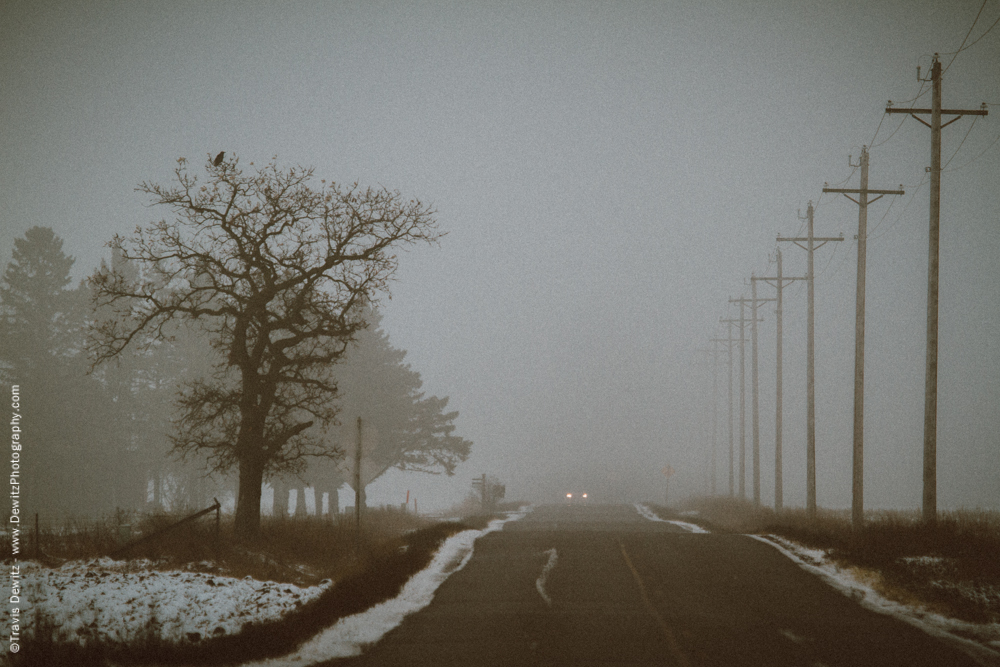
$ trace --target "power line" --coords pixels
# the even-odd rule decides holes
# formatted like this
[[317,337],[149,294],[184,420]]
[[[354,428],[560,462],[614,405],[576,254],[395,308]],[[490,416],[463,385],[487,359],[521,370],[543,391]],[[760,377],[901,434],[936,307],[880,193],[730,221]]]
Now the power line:
[[[887,114],[883,113],[875,132],[868,143],[870,149],[878,147],[883,145],[893,138],[905,121],[904,117],[897,126],[887,138],[879,143],[875,143],[878,134]],[[926,80],[919,78],[919,64],[918,67],[918,81],[920,81],[920,85],[917,94],[912,98],[896,104],[903,105],[914,103],[927,93],[931,91],[931,88],[925,88]]]
[[972,32],[981,15],[983,10],[989,0],[984,0],[982,5],[960,46],[958,50],[953,53],[953,57],[948,66],[945,67],[942,73],[943,74],[947,71],[956,59],[958,54],[964,50],[965,44]]
[[982,156],[994,147],[1000,140],[1000,135],[998,135],[988,146],[975,157],[968,162],[958,167],[952,169],[946,170],[949,172],[953,172],[962,170],[979,160]]
[[943,172],[961,149],[976,123],[979,117],[980,116],[973,117],[973,122],[969,126],[969,128],[963,138],[959,145],[954,152],[947,162],[945,162],[941,169]]
[[967,50],[973,46],[977,43],[991,31],[1000,21],[1000,16],[980,37],[979,37],[971,43],[963,48],[962,51]]
[[972,42],[967,45],[965,44],[986,4],[986,0],[984,0],[984,4],[980,9],[978,14],[964,40],[963,41],[962,45],[957,51],[943,54],[944,55],[953,55],[952,61],[949,64],[945,69],[945,72],[950,67],[959,53],[969,49],[981,40],[994,29],[993,28],[1000,24],[1000,17],[992,24],[987,28],[985,32],[978,37]]
[[[873,143],[871,145],[872,148],[876,148],[881,146],[888,142],[898,131],[902,126],[906,119],[904,117],[890,135],[886,139],[881,142],[877,144]],[[883,113],[883,120],[888,114]],[[872,142],[874,142],[874,137],[873,135]],[[877,136],[877,130],[876,133]]]
[[[929,92],[931,92],[931,88],[927,88],[925,91],[924,85],[928,82],[922,79],[918,79],[921,83],[920,87],[916,96],[907,100],[897,103],[903,105],[915,102],[923,96]],[[925,57],[930,54],[924,54]]]
[[886,116],[886,114],[882,113],[879,123],[876,129],[874,134],[871,139],[868,143],[868,145],[873,146],[876,137],[877,138],[878,134]]
[[[896,218],[881,234],[876,235],[873,233],[880,228],[885,217],[876,224],[872,232],[869,236],[869,240],[875,240],[881,238],[887,234],[901,222],[912,204],[915,200],[917,195],[928,182],[928,178],[925,173],[924,178],[912,189],[910,197],[903,209]],[[910,186],[906,186],[906,190],[910,190]]]

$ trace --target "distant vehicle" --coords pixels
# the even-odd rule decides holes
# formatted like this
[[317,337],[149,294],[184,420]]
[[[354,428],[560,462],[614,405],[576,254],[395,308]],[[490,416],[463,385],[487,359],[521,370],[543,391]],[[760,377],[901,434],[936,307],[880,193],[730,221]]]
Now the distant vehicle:
[[570,492],[566,494],[566,502],[571,504],[575,502],[577,503],[582,502],[586,502],[588,498],[588,493],[576,494]]

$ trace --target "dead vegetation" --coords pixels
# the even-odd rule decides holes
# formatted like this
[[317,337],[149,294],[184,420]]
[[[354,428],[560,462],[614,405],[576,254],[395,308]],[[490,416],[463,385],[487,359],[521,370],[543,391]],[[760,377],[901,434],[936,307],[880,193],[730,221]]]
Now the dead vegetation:
[[[264,522],[262,540],[252,550],[236,546],[230,521],[223,520],[217,544],[214,518],[169,532],[162,540],[149,541],[129,555],[151,563],[158,569],[200,570],[236,577],[251,577],[308,586],[330,578],[336,583],[319,597],[275,621],[247,624],[238,634],[203,639],[193,644],[177,644],[162,639],[154,621],[141,635],[142,639],[128,645],[94,642],[83,645],[66,636],[45,616],[37,619],[15,665],[71,665],[83,667],[111,664],[126,665],[224,665],[284,655],[331,623],[397,595],[410,576],[426,567],[444,539],[467,528],[484,528],[491,516],[470,516],[462,520],[432,522],[395,509],[368,510],[362,533],[355,531],[353,517],[274,519]],[[44,535],[42,542],[46,564],[57,565],[64,561],[102,557],[121,547],[113,537],[118,528],[106,522],[76,523]],[[175,517],[142,517],[137,532],[151,531],[170,523]]]
[[[430,525],[431,521],[395,508],[371,508],[365,513],[361,535],[356,530],[353,515],[287,518],[265,517],[262,522],[261,538],[251,547],[239,544],[234,537],[232,517],[224,515],[217,529],[214,514],[163,532],[182,518],[184,514],[162,513],[150,514],[120,513],[97,520],[69,520],[60,525],[41,530],[41,554],[38,560],[45,565],[55,567],[67,561],[111,557],[117,560],[152,562],[154,569],[200,571],[241,578],[247,576],[257,579],[308,586],[326,579],[338,579],[351,568],[365,548],[390,542],[404,534]],[[23,556],[34,557],[34,533],[22,550]]]
[[697,523],[715,532],[779,535],[813,548],[825,550],[838,564],[874,573],[871,581],[883,595],[904,603],[917,603],[953,617],[973,622],[1000,622],[1000,513],[981,510],[942,512],[936,524],[929,525],[921,521],[920,512],[874,511],[867,512],[865,526],[857,531],[851,527],[850,511],[819,510],[811,519],[802,508],[779,511],[728,498],[702,498],[689,501],[680,511],[654,506],[658,514]]

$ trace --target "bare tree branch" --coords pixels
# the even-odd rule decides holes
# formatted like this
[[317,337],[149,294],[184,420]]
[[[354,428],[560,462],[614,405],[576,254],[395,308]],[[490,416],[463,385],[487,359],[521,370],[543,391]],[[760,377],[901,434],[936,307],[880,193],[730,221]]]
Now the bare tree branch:
[[337,456],[322,436],[323,429],[334,422],[337,385],[330,368],[343,356],[346,344],[367,324],[356,315],[361,305],[374,302],[386,289],[398,266],[397,248],[440,239],[431,207],[388,190],[314,182],[313,170],[299,167],[280,170],[275,161],[245,173],[234,156],[209,166],[204,184],[179,159],[172,186],[143,182],[135,189],[172,212],[172,216],[138,229],[129,238],[115,237],[110,245],[142,273],[133,280],[106,268],[90,277],[96,305],[109,316],[93,324],[89,348],[95,366],[118,356],[128,347],[147,347],[164,338],[168,323],[195,321],[221,359],[210,376],[188,386],[179,399],[183,414],[174,437],[174,448],[183,454],[207,453],[215,470],[240,469],[237,527],[243,538],[252,539],[258,530],[260,484],[264,475],[299,469],[305,456]]

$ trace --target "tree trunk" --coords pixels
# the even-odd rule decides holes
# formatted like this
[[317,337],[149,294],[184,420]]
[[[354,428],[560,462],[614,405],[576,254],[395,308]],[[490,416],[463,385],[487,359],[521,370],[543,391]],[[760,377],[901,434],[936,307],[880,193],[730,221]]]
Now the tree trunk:
[[296,488],[296,506],[294,514],[295,518],[301,518],[308,515],[306,504],[305,494],[306,488],[304,487]]
[[198,510],[205,508],[208,504],[207,499],[206,480],[200,475],[196,473],[192,473],[187,475],[189,482],[188,501],[191,507]]
[[152,504],[154,512],[162,509],[163,505],[162,500],[162,480],[159,468],[153,472],[153,499]]
[[272,517],[286,518],[288,511],[289,489],[287,484],[282,479],[274,478],[271,483],[273,490]]
[[236,539],[243,544],[252,543],[260,537],[260,506],[263,478],[263,464],[253,461],[240,461],[239,482],[234,527]]

